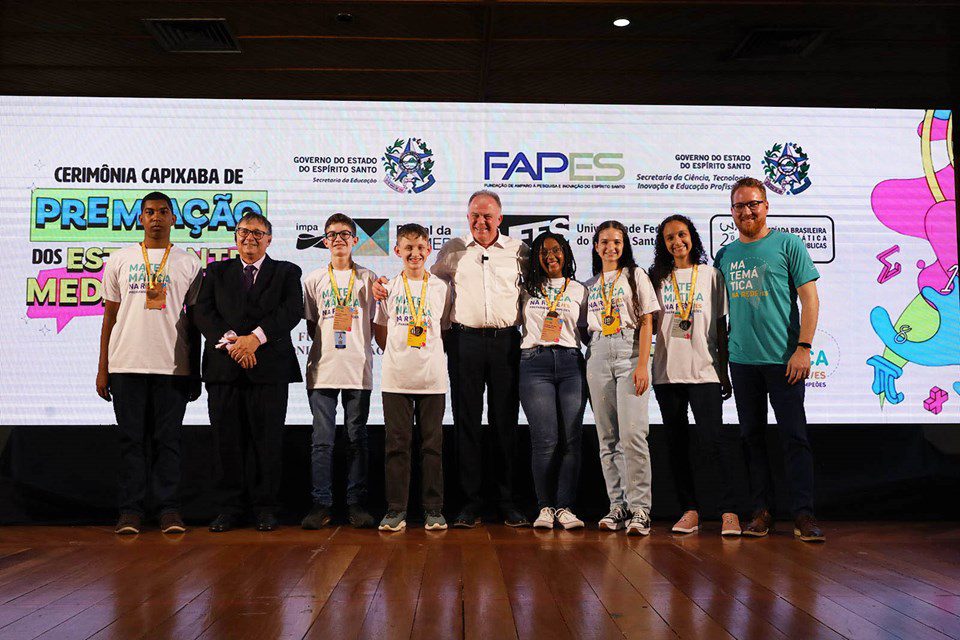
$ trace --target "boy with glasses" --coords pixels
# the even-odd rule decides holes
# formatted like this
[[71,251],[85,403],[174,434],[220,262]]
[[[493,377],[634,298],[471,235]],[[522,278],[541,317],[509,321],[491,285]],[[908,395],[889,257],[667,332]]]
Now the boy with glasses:
[[350,217],[336,212],[325,222],[323,243],[330,253],[330,264],[312,271],[305,279],[305,316],[312,343],[306,369],[308,397],[313,417],[313,430],[311,455],[313,507],[300,524],[305,529],[319,529],[331,521],[333,449],[337,430],[336,419],[338,395],[344,408],[344,424],[349,444],[349,463],[347,497],[350,523],[356,528],[370,528],[375,523],[366,508],[368,466],[367,423],[372,385],[372,366],[371,327],[376,302],[372,295],[372,283],[378,278],[373,272],[355,263],[351,253],[357,244],[356,225]]

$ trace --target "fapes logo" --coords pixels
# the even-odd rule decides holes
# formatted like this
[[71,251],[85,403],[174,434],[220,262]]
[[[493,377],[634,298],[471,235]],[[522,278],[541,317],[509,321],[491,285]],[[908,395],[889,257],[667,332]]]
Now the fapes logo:
[[526,215],[504,215],[499,229],[507,235],[532,245],[533,240],[543,232],[550,231],[568,237],[570,228],[569,216],[558,216],[548,215],[544,216]]
[[778,194],[796,195],[804,191],[811,186],[811,181],[808,175],[810,167],[808,156],[798,144],[793,142],[786,142],[785,144],[775,143],[773,147],[765,152],[763,160],[763,167],[767,178],[764,183],[767,188]]
[[[389,219],[381,218],[353,218],[353,222],[357,225],[357,231],[358,243],[353,252],[354,255],[363,256],[388,256],[390,251],[389,228]],[[326,249],[323,240],[323,230],[320,225],[312,224],[296,224],[296,230],[305,232],[298,235],[296,246],[297,250],[304,250],[312,248]]]
[[549,175],[565,175],[568,180],[574,182],[618,182],[625,177],[625,169],[619,161],[623,158],[623,153],[566,153],[553,151],[530,154],[523,152],[514,153],[506,151],[485,151],[484,156],[484,180],[510,181],[523,177],[532,182],[545,181]]
[[428,189],[437,182],[432,173],[434,166],[433,152],[422,139],[412,137],[405,140],[398,138],[386,148],[382,158],[385,174],[384,183],[392,189],[400,193],[420,193]]

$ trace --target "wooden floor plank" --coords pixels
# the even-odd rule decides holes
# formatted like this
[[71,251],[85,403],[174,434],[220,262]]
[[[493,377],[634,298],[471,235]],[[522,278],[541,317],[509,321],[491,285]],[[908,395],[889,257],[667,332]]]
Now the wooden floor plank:
[[660,524],[647,539],[591,529],[547,532],[488,525],[465,531],[426,532],[417,527],[395,535],[339,527],[309,532],[291,527],[265,534],[247,528],[218,536],[201,529],[174,538],[155,531],[120,539],[107,527],[7,527],[0,548],[0,639],[87,640],[187,639],[418,638],[531,638],[553,640],[584,638],[815,640],[870,638],[913,640],[960,640],[960,524],[926,522],[906,527],[899,523],[828,523],[829,541],[824,545],[806,545],[781,532],[764,539],[722,540],[714,530],[688,536],[672,536]]

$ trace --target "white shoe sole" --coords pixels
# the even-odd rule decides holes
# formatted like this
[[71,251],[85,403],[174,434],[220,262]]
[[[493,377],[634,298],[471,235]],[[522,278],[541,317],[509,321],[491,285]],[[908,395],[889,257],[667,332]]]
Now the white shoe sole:
[[726,537],[739,537],[743,534],[741,530],[734,530],[732,531],[721,531],[721,536]]
[[598,529],[608,531],[618,531],[624,529],[625,525],[622,523],[617,523],[612,525],[604,522],[598,522]]
[[448,529],[448,525],[446,523],[440,524],[442,523],[437,523],[433,524],[425,524],[424,528],[427,530],[444,530]]
[[388,525],[383,524],[379,525],[379,530],[382,531],[397,532],[405,529],[406,525],[405,521],[401,521],[396,527],[392,527]]
[[674,527],[670,530],[674,533],[688,534],[693,533],[699,531],[699,526],[695,526],[691,528]]
[[552,522],[548,523],[540,521],[535,521],[532,528],[541,529],[554,529],[554,523]]
[[584,527],[584,522],[577,522],[575,523],[561,524],[562,528],[565,530],[579,529]]
[[650,529],[630,528],[628,526],[626,533],[629,536],[648,536],[650,533]]

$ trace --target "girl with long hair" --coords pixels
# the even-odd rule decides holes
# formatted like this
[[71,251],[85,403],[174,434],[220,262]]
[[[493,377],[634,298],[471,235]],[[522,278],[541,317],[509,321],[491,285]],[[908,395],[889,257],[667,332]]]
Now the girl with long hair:
[[592,243],[592,264],[594,277],[585,284],[588,290],[588,326],[591,338],[586,361],[587,379],[599,440],[601,465],[610,502],[610,511],[599,523],[599,528],[614,531],[625,528],[628,535],[648,535],[650,531],[651,485],[651,466],[647,438],[649,430],[648,410],[652,332],[652,313],[660,309],[647,273],[636,265],[628,231],[619,221],[606,221],[597,227]]
[[742,479],[744,468],[739,430],[736,425],[723,426],[722,403],[731,396],[731,386],[727,370],[726,339],[726,291],[720,271],[706,264],[707,259],[699,233],[691,220],[683,215],[672,215],[660,223],[657,232],[654,259],[649,272],[662,310],[656,317],[657,338],[653,364],[653,385],[667,432],[674,483],[684,513],[671,530],[676,533],[692,533],[699,530],[701,520],[690,459],[690,426],[688,418],[688,406],[692,408],[699,442],[705,456],[720,461],[720,491],[721,535],[736,536],[741,533],[735,487],[738,474]]
[[581,342],[586,322],[586,288],[574,279],[576,266],[570,245],[562,235],[546,231],[534,239],[521,302],[522,324],[520,367],[520,399],[530,428],[532,473],[540,512],[533,527],[553,529],[556,524],[565,529],[583,528],[584,524],[573,511],[579,479],[582,423],[587,398]]

